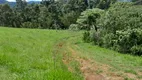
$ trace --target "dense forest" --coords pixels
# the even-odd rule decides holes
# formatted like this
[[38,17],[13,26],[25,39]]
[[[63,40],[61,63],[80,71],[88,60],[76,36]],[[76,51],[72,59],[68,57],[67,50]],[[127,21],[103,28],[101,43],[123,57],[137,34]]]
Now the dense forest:
[[91,8],[95,8],[95,7],[103,9],[107,9],[110,5],[111,4],[115,2],[115,0],[109,0],[111,1],[103,0],[83,0],[60,0],[56,1],[52,0],[44,0],[40,3],[42,4],[26,4],[28,3],[24,0],[16,0],[17,5],[13,8],[6,4],[0,5],[0,10],[1,16],[0,25],[2,26],[15,27],[19,27],[36,28],[40,28],[45,29],[50,28],[55,29],[68,29],[71,24],[76,23],[77,18],[79,17],[81,12],[87,9]]
[[30,28],[51,29],[61,29],[82,30],[86,30],[83,35],[83,40],[86,42],[90,42],[96,45],[103,47],[108,48],[124,53],[128,53],[136,55],[142,55],[142,6],[137,4],[141,4],[141,1],[133,0],[131,1],[133,2],[119,2],[116,0],[56,0],[58,1],[50,0],[42,0],[40,4],[34,4],[36,3],[30,4],[26,4],[28,3],[24,0],[16,0],[16,5],[15,7],[11,7],[7,4],[1,4],[0,7],[0,26],[10,27],[23,28]]

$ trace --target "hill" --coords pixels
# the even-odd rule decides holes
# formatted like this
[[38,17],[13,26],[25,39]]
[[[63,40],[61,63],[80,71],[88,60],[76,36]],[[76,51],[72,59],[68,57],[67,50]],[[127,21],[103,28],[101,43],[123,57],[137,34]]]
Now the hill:
[[98,80],[141,80],[142,78],[142,59],[141,57],[124,54],[121,54],[117,52],[110,50],[98,47],[98,46],[91,45],[88,43],[84,43],[82,40],[82,31],[77,31],[79,32],[74,31],[62,30],[50,30],[30,29],[26,29],[8,28],[0,27],[0,60],[0,80],[31,80],[35,79],[40,80],[85,80],[83,79],[89,80],[93,80],[91,79]]
[[56,79],[63,80],[69,79],[72,80],[80,80],[81,78],[80,76],[76,76],[75,74],[70,72],[67,68],[62,62],[61,54],[57,54],[58,51],[59,53],[59,49],[57,52],[56,48],[58,41],[68,36],[69,36],[67,31],[63,31],[47,30],[29,29],[20,29],[4,28],[0,28],[0,52],[0,80],[30,80],[34,79],[39,80],[58,80]]

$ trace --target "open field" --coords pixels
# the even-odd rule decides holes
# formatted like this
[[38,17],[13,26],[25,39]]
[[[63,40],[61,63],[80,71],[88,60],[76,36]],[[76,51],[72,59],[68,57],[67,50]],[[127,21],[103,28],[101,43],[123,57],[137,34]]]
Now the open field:
[[27,29],[20,29],[4,28],[0,28],[0,80],[58,80],[67,80],[65,79],[72,80],[80,80],[81,78],[80,76],[76,76],[76,75],[68,71],[67,67],[62,63],[62,61],[61,54],[56,54],[59,52],[55,50],[56,44],[62,39],[69,36],[68,32],[66,31],[45,30]]
[[88,43],[84,43],[82,40],[82,32],[76,32],[64,30],[50,30],[30,29],[26,29],[6,28],[2,28],[4,27],[0,28],[0,80],[84,80],[82,79],[91,80],[97,79],[100,80],[141,80],[142,78],[142,57],[134,56],[125,54],[121,54],[117,52],[110,50],[98,47],[98,46],[91,45]]

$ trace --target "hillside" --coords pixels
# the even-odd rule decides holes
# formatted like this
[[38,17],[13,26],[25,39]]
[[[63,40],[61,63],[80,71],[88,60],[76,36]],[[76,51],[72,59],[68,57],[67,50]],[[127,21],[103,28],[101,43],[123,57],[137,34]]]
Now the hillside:
[[92,78],[98,80],[123,80],[123,79],[127,80],[131,79],[138,80],[142,79],[142,59],[141,57],[124,54],[117,54],[119,53],[111,50],[110,50],[91,45],[89,43],[85,43],[81,40],[82,36],[81,37],[82,31],[76,32],[75,31],[61,30],[55,31],[57,30],[49,30],[31,29],[27,29],[5,28],[1,27],[0,30],[0,80],[30,80],[34,79],[39,80],[83,80],[83,78],[87,80],[92,80]]
[[[19,0],[15,2],[6,2],[9,1],[14,1],[12,0],[0,0],[0,64],[0,80],[142,80],[142,8],[141,3],[142,0]],[[39,3],[38,1],[43,1]]]
[[80,80],[81,78],[80,76],[76,76],[76,75],[68,71],[66,66],[62,63],[61,55],[56,53],[59,51],[56,51],[55,47],[57,46],[58,41],[59,41],[64,38],[69,36],[67,31],[61,31],[49,30],[45,30],[31,29],[33,30],[27,29],[20,29],[4,28],[0,28],[0,71],[0,80],[30,80],[34,79],[39,80],[49,80],[58,79],[63,80],[67,79],[74,80]]

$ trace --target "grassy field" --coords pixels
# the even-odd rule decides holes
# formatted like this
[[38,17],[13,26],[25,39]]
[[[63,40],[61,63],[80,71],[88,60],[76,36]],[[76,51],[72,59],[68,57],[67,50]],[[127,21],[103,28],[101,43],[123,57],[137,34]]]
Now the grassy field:
[[62,55],[57,52],[59,51],[56,51],[56,48],[58,41],[62,40],[62,39],[70,36],[67,31],[63,31],[47,30],[29,29],[22,29],[4,28],[0,28],[0,80],[67,80],[65,79],[72,80],[78,80],[82,79],[82,77],[68,71],[67,67],[63,64],[62,59]]
[[[81,80],[85,79],[85,75],[83,79],[84,72],[83,74],[80,68],[81,66],[85,67],[92,66],[92,64],[95,64],[92,69],[95,70],[93,73],[104,75],[106,76],[121,77],[125,80],[141,80],[142,78],[142,57],[135,56],[124,54],[119,53],[114,51],[98,47],[98,46],[91,45],[90,43],[84,43],[82,40],[82,32],[76,32],[64,30],[51,30],[29,29],[23,29],[9,28],[5,28],[1,27],[0,30],[0,80]],[[80,59],[88,63],[86,65],[82,65],[82,61],[78,60]],[[91,59],[91,62],[87,61]],[[112,80],[114,79],[109,78]]]
[[[94,46],[94,45],[89,43],[85,43],[82,41],[82,37],[80,36],[75,36],[77,37],[70,38],[68,41],[68,45],[69,45],[79,54],[77,55],[84,59],[89,59],[93,60],[92,64],[94,61],[96,65],[97,64],[98,68],[99,66],[101,67],[97,69],[99,70],[96,70],[96,73],[100,73],[100,74],[104,72],[106,75],[107,76],[121,77],[123,78],[119,79],[120,80],[122,79],[127,80],[142,80],[142,57],[138,56],[128,55],[130,54],[119,53],[115,51],[106,49],[105,48],[101,48],[98,46]],[[104,68],[108,67],[108,71],[104,71],[104,69],[101,69],[102,64],[103,65],[105,65]],[[118,80],[117,77],[115,80]],[[113,80],[115,79],[110,79]]]

